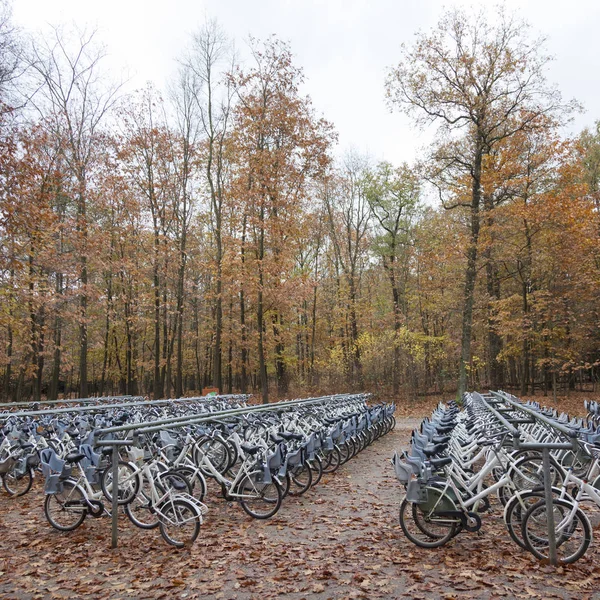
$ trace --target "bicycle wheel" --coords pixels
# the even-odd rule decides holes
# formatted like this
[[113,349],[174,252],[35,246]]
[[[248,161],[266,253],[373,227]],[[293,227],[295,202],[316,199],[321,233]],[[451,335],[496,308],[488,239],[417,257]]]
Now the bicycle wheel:
[[60,531],[72,531],[81,525],[85,519],[88,509],[83,490],[73,482],[68,480],[62,483],[62,491],[54,494],[48,494],[45,499],[44,506],[44,512],[47,519],[51,526]]
[[311,470],[313,471],[312,476],[312,487],[316,486],[320,481],[322,477],[323,473],[323,468],[320,457],[315,454],[314,458],[308,462]]
[[229,468],[231,461],[229,446],[221,437],[217,436],[213,438],[208,437],[198,443],[195,448],[195,461],[205,477],[214,477],[212,473],[203,464],[204,458],[206,458],[220,474],[224,474]]
[[308,462],[303,462],[305,463],[292,469],[290,473],[291,479],[293,485],[290,488],[289,494],[292,496],[302,495],[309,490],[312,484],[312,471]]
[[[551,508],[554,520],[557,562],[559,564],[569,564],[575,562],[584,555],[591,542],[592,536],[591,525],[586,515],[578,508],[570,502],[563,499],[553,498]],[[548,508],[544,499],[529,508],[523,517],[522,526],[522,536],[528,550],[541,560],[549,560],[548,523]]]
[[236,488],[236,496],[245,512],[254,518],[261,519],[266,519],[272,517],[280,509],[282,502],[282,493],[280,487],[274,480],[270,483],[264,483],[256,480],[262,476],[262,472],[257,471],[246,475],[240,482]]
[[30,469],[26,469],[24,473],[19,473],[13,469],[2,476],[4,489],[13,497],[19,497],[24,495],[31,489],[33,481],[33,471]]
[[[123,461],[119,461],[118,466],[118,504],[123,505],[132,501],[137,495],[141,485],[139,472],[133,464]],[[111,464],[103,473],[100,481],[102,491],[109,502],[112,502],[113,472],[113,468]]]
[[276,481],[281,490],[283,500],[289,493],[291,486],[291,480],[290,473],[286,471],[285,476],[281,477],[278,475],[273,477]]
[[[125,512],[134,525],[143,529],[153,529],[159,526],[159,519],[152,503],[152,491],[149,483],[144,478],[144,482],[135,498],[124,506]],[[159,494],[164,495],[165,491],[156,484]]]
[[339,448],[340,458],[339,466],[343,465],[344,464],[349,460],[351,456],[350,455],[351,449],[348,443],[348,441],[347,441],[337,447]]
[[199,468],[187,466],[176,467],[176,471],[183,475],[189,483],[191,487],[191,491],[190,495],[201,501],[205,498],[207,488],[206,481]]
[[183,547],[191,545],[196,539],[200,531],[201,519],[201,514],[195,504],[183,498],[174,498],[165,501],[159,508],[159,525],[161,534],[168,544],[178,547]]
[[[529,490],[544,485],[543,461],[541,456],[532,456],[534,455],[521,458],[509,468],[508,474],[517,490]],[[564,479],[565,475],[564,471],[552,456],[550,456],[551,480],[552,486],[559,486]]]
[[428,488],[428,502],[424,504],[411,503],[404,499],[400,508],[399,518],[401,527],[406,537],[417,546],[424,548],[432,548],[439,547],[445,544],[456,535],[459,521],[448,517],[436,516],[436,512],[452,510],[457,510],[454,502],[446,495],[434,488]]
[[341,455],[339,447],[336,444],[331,451],[330,449],[327,454],[327,464],[326,468],[324,463],[323,473],[332,473],[336,471],[339,467],[341,463]]
[[506,504],[504,512],[504,522],[511,538],[522,548],[526,550],[528,549],[522,537],[522,524],[524,515],[530,506],[537,503],[545,495],[542,489],[537,491],[517,491]]

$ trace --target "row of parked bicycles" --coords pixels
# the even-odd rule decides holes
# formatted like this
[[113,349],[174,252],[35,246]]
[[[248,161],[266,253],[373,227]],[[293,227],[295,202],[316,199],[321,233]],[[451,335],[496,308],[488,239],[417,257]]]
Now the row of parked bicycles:
[[441,547],[462,532],[476,532],[482,527],[482,515],[491,508],[490,498],[496,497],[502,507],[505,526],[512,541],[538,558],[556,564],[567,564],[577,561],[585,554],[592,540],[592,526],[588,514],[600,507],[600,430],[594,418],[574,418],[543,407],[536,403],[523,403],[504,391],[486,394],[470,393],[464,396],[461,408],[454,402],[439,406],[412,434],[409,451],[394,454],[392,461],[397,477],[407,490],[399,512],[400,525],[405,536],[413,543],[424,548]]
[[87,403],[51,410],[39,410],[1,413],[0,473],[5,491],[16,497],[26,494],[31,487],[36,471],[40,470],[45,478],[44,512],[49,523],[60,531],[72,531],[89,517],[109,516],[114,499],[135,525],[144,529],[158,528],[165,541],[179,547],[191,544],[197,537],[207,509],[203,501],[212,485],[228,502],[237,502],[248,515],[258,519],[268,519],[277,513],[286,497],[304,494],[321,480],[323,473],[331,473],[395,426],[393,405],[368,403],[369,394],[346,394],[253,407],[246,405],[246,397],[209,398],[148,402]]

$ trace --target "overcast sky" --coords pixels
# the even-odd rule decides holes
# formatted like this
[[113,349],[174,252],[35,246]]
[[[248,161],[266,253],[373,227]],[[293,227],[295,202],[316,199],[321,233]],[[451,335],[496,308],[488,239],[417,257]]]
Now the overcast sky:
[[[422,133],[414,129],[406,116],[389,113],[384,100],[384,79],[388,68],[398,62],[400,43],[411,41],[418,30],[428,30],[436,24],[445,8],[457,4],[469,7],[492,4],[488,1],[456,3],[431,0],[178,0],[14,0],[13,11],[15,23],[28,30],[41,30],[47,24],[74,23],[98,27],[100,39],[108,46],[112,70],[128,69],[131,87],[141,87],[149,80],[162,87],[175,70],[175,59],[183,50],[191,33],[207,18],[216,18],[238,47],[243,47],[249,35],[262,39],[272,34],[290,42],[296,64],[303,68],[306,79],[304,91],[310,95],[317,111],[334,123],[339,135],[339,152],[351,148],[394,163],[413,160],[430,139],[430,133]],[[600,56],[600,2],[588,0],[559,1],[555,0],[506,0],[507,8],[514,9],[533,26],[533,31],[548,38],[546,48],[556,59],[548,71],[548,80],[557,85],[566,99],[577,98],[587,111],[577,116],[569,129],[576,132],[600,119],[600,81],[598,63]]]

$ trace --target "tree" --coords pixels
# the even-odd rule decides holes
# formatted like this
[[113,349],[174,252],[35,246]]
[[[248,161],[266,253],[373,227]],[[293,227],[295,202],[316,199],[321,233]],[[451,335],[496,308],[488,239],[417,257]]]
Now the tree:
[[[530,40],[526,24],[507,14],[500,8],[496,16],[496,24],[489,23],[482,11],[471,19],[463,10],[454,9],[446,13],[431,34],[419,34],[411,47],[404,46],[401,61],[389,74],[387,81],[387,96],[390,104],[413,116],[419,125],[439,123],[439,136],[447,151],[439,165],[440,171],[458,169],[468,181],[469,198],[459,196],[451,206],[468,208],[470,236],[464,282],[462,329],[458,389],[459,397],[466,391],[467,373],[471,355],[473,312],[482,194],[482,171],[484,159],[498,143],[520,131],[525,131],[537,127],[539,115],[559,114],[575,105],[563,105],[559,92],[546,84],[544,72],[550,59],[543,52],[543,39]],[[447,143],[458,137],[463,138],[460,144]]]
[[223,66],[229,67],[228,61],[231,57],[231,45],[215,21],[207,21],[201,29],[193,36],[191,47],[183,63],[181,74],[182,78],[182,91],[193,103],[194,117],[200,121],[199,126],[204,138],[205,154],[203,168],[206,179],[210,204],[211,224],[215,247],[216,278],[215,287],[215,322],[213,356],[212,385],[222,391],[223,278],[224,249],[223,244],[223,229],[226,165],[225,152],[227,136],[229,132],[231,106],[233,91],[231,79],[224,76]]
[[[353,379],[358,383],[362,384],[362,371],[358,322],[358,302],[360,290],[360,281],[368,250],[371,221],[371,209],[367,195],[367,181],[368,165],[365,158],[349,153],[337,176],[331,179],[324,189],[324,200],[330,227],[330,234],[334,251],[336,272],[341,270],[347,289],[347,313],[349,321],[349,343],[345,353],[350,358],[347,367]],[[340,299],[344,296],[340,288]]]
[[95,32],[78,32],[70,33],[58,28],[53,28],[51,37],[31,41],[28,61],[37,92],[32,101],[39,114],[46,117],[45,122],[53,136],[62,141],[61,147],[66,165],[75,183],[74,198],[77,216],[77,230],[76,234],[79,258],[79,363],[80,395],[85,398],[88,394],[88,302],[89,298],[88,281],[88,197],[95,163],[98,159],[97,152],[102,123],[117,100],[120,85],[106,85],[106,81],[101,80],[100,64],[105,55],[105,49],[95,43]]
[[286,389],[287,375],[282,334],[283,314],[275,304],[269,316],[268,297],[280,288],[293,264],[295,232],[298,225],[298,217],[310,182],[323,174],[329,163],[328,149],[332,139],[331,125],[315,116],[309,100],[299,94],[298,88],[302,81],[302,73],[293,63],[289,46],[272,38],[262,45],[253,40],[251,48],[255,66],[247,72],[237,71],[233,77],[238,99],[234,114],[234,126],[231,143],[235,150],[233,192],[244,216],[244,231],[246,225],[250,237],[255,277],[257,345],[262,398],[264,403],[268,401],[267,355],[266,341],[267,317],[270,316],[273,338],[275,342],[275,368],[280,393]]
[[397,394],[399,390],[400,358],[400,346],[399,333],[402,325],[403,313],[406,318],[406,300],[405,293],[409,254],[407,248],[411,242],[411,230],[415,220],[419,201],[419,180],[406,164],[396,169],[389,163],[384,162],[379,164],[375,170],[367,175],[367,199],[378,225],[379,232],[375,240],[375,251],[381,258],[383,267],[389,280],[393,299],[394,331],[394,357],[392,381],[393,393]]

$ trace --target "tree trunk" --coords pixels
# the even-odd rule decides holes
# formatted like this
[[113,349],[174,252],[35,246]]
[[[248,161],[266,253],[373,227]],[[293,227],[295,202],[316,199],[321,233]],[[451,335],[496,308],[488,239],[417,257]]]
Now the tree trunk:
[[470,213],[470,237],[467,252],[467,266],[465,274],[465,279],[463,301],[462,331],[461,342],[461,353],[459,367],[458,398],[461,399],[467,389],[468,366],[471,360],[471,350],[474,292],[477,273],[476,266],[479,234],[480,228],[481,176],[483,154],[482,141],[478,133],[475,152],[474,168],[472,178],[472,197]]

